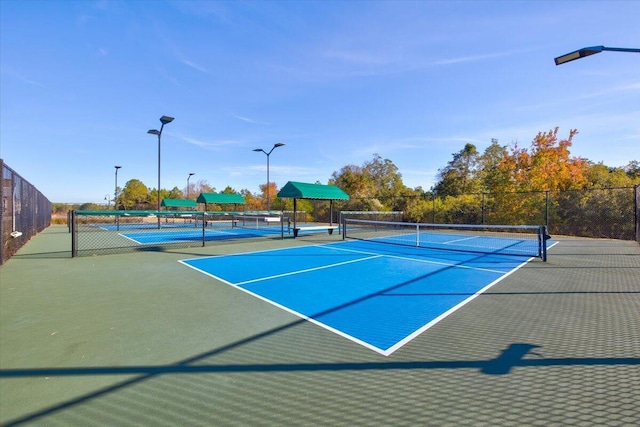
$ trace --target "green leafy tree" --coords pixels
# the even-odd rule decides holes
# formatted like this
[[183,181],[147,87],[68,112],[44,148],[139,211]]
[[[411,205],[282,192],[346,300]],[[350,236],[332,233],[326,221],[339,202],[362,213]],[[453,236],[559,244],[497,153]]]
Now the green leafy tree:
[[181,190],[176,186],[171,190],[168,192],[167,197],[167,198],[172,199],[180,199],[184,198],[184,196]]
[[346,165],[338,172],[333,172],[330,182],[331,185],[336,185],[348,194],[353,198],[360,198],[371,197],[371,187],[367,181],[363,168],[355,165]]
[[415,189],[405,188],[400,195],[398,202],[393,210],[403,212],[404,220],[411,222],[432,222],[432,205],[433,207],[431,193],[424,193],[420,187]]
[[405,187],[402,180],[402,177],[396,165],[390,159],[384,159],[376,153],[373,160],[365,164],[363,168],[365,175],[372,188],[372,195],[377,198],[384,200],[389,200],[403,191]]
[[501,182],[504,178],[504,175],[500,173],[499,167],[506,154],[506,147],[499,144],[497,139],[492,139],[490,144],[484,151],[479,160],[478,178],[481,182],[481,190],[485,192],[491,192],[495,189],[501,186]]
[[628,176],[633,179],[635,183],[640,183],[640,162],[639,162],[635,160],[631,160],[625,168],[625,170]]
[[99,210],[102,208],[101,205],[94,203],[84,203],[80,205],[78,209],[81,210]]
[[375,154],[372,161],[366,162],[362,166],[350,165],[345,166],[338,172],[333,172],[329,184],[337,186],[350,195],[350,201],[344,206],[342,210],[397,210],[395,204],[399,195],[403,193],[406,188],[403,183],[401,175],[396,165],[390,160]]
[[475,145],[468,142],[461,151],[453,154],[453,159],[448,162],[447,166],[438,171],[438,181],[434,188],[438,195],[445,196],[454,196],[476,192],[480,190],[481,184],[478,178],[478,167],[480,164],[480,156]]
[[137,179],[131,179],[126,184],[119,198],[119,203],[125,207],[125,209],[140,209],[147,206],[146,205],[149,201],[150,192],[147,186]]

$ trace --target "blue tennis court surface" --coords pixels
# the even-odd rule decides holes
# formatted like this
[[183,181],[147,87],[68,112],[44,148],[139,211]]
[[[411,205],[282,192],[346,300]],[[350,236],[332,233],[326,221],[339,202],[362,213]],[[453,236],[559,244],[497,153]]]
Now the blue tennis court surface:
[[[124,232],[119,234],[141,245],[170,243],[177,242],[202,241],[203,237],[203,229],[181,229],[177,228],[172,230],[161,229],[157,231],[131,232]],[[270,228],[258,229],[231,228],[225,229],[214,229],[208,228],[204,230],[206,241],[224,240],[231,239],[246,238],[263,237],[266,235],[280,235],[280,229]]]
[[474,254],[378,244],[365,241],[346,241],[327,245],[309,246],[231,255],[182,260],[184,264],[242,290],[382,354],[388,355],[526,263],[526,259],[515,256]]

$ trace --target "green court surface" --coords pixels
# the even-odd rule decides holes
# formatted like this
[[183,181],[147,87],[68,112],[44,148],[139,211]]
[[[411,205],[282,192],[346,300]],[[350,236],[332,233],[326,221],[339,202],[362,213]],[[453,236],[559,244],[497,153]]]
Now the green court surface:
[[634,242],[554,237],[559,243],[549,251],[549,261],[533,260],[387,357],[177,262],[190,258],[338,242],[341,235],[314,236],[90,257],[70,258],[70,237],[65,226],[52,226],[36,237],[0,268],[0,425],[142,426],[463,426],[561,426],[627,426],[640,424],[640,244]]

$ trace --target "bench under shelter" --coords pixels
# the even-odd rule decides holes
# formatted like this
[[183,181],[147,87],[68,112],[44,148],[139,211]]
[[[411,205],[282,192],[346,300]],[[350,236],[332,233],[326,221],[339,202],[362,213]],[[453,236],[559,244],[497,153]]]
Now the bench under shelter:
[[[297,237],[299,232],[323,230],[327,230],[329,234],[332,234],[334,229],[339,228],[339,225],[333,225],[333,200],[349,200],[349,195],[337,186],[289,181],[279,192],[277,198],[288,198],[293,199],[293,214],[294,222],[293,226],[294,234],[294,238]],[[330,219],[328,225],[299,226],[296,222],[297,204],[297,199],[324,200],[330,201]]]

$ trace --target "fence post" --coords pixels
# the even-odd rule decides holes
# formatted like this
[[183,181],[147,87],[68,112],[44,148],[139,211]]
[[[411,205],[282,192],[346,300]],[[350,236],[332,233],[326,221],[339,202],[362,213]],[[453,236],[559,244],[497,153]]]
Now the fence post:
[[432,192],[432,223],[436,223],[435,219],[436,215],[435,205],[436,197],[436,191]]
[[548,224],[549,217],[549,190],[546,190],[545,193],[545,225],[548,229],[549,223]]
[[71,240],[71,246],[72,258],[77,256],[77,234],[76,211],[72,210],[70,213]]
[[206,237],[206,211],[203,211],[202,214],[202,247],[205,247]]
[[635,235],[636,241],[640,243],[640,211],[639,213],[640,208],[639,204],[640,194],[640,185],[636,184],[634,187],[634,221]]

